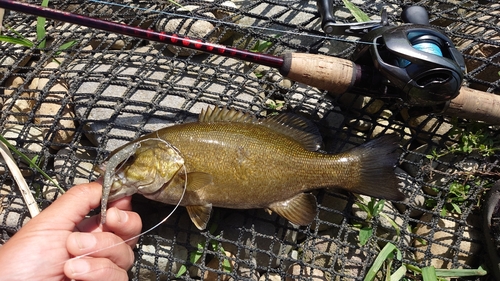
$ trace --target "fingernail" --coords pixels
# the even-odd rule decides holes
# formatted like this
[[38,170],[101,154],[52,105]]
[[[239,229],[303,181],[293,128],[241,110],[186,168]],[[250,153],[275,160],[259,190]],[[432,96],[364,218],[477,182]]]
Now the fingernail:
[[75,240],[80,250],[84,250],[89,248],[93,248],[96,244],[96,239],[94,235],[89,233],[76,233],[76,235]]
[[90,268],[90,264],[84,259],[72,259],[74,260],[69,260],[69,267],[72,273],[76,275],[81,274],[83,274],[89,272]]
[[118,222],[123,223],[127,221],[128,219],[128,214],[124,211],[117,209],[115,209],[116,215],[117,213],[118,221]]

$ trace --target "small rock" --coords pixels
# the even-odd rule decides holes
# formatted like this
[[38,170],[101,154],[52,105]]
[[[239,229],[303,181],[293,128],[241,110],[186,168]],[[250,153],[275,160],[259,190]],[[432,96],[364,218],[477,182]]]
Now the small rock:
[[26,205],[21,197],[14,197],[10,198],[4,197],[6,198],[0,198],[0,202],[2,205],[3,210],[0,214],[0,221],[2,224],[3,229],[9,229],[13,233],[17,232],[18,230],[30,220],[30,215],[27,209]]
[[[42,131],[35,126],[31,126],[27,128],[23,125],[14,124],[14,125],[6,127],[3,131],[2,134],[11,144],[23,153],[29,158],[32,159],[36,156],[40,156],[42,152],[43,148],[42,144],[44,140],[44,135]],[[28,168],[29,163],[25,163],[21,160],[22,165],[20,165],[21,172],[24,176],[28,176],[32,174],[32,170]],[[6,165],[2,157],[0,160],[1,165],[0,166],[0,174],[3,174],[5,172],[4,168]],[[12,153],[14,158],[20,158],[14,153]]]
[[75,150],[70,148],[63,148],[57,152],[54,162],[54,168],[58,181],[62,182],[66,186],[71,186],[79,184],[88,183],[92,177],[94,170],[94,166],[96,163],[97,155],[96,150],[84,149],[85,145]]
[[417,140],[423,144],[427,143],[431,140],[436,143],[440,143],[440,142],[443,137],[448,135],[447,133],[452,129],[453,125],[449,123],[443,121],[437,118],[426,116],[421,116],[410,118],[407,122],[408,125],[413,128],[414,131],[418,132],[417,136]]
[[267,274],[263,274],[259,279],[259,281],[281,281],[281,275],[277,273],[265,273]]
[[371,121],[369,116],[365,115],[360,118],[356,119],[353,119],[348,122],[348,125],[359,131],[365,132],[369,130],[372,126],[373,124]]
[[24,124],[28,122],[29,118],[29,113],[32,111],[34,102],[32,93],[28,91],[22,92],[16,97],[11,97],[18,91],[20,91],[19,88],[28,88],[23,78],[18,76],[12,76],[7,79],[5,83],[4,98],[2,109],[2,114],[7,115],[6,122],[6,126],[12,126],[12,124]]
[[341,246],[337,243],[337,239],[339,231],[339,227],[332,227],[320,233],[318,233],[318,237],[308,238],[300,244],[300,249],[303,253],[303,258],[305,262],[309,264],[313,264],[319,267],[326,268],[331,268],[335,264],[336,260],[336,254]]
[[[268,266],[275,267],[279,265],[282,259],[286,259],[292,248],[292,244],[296,242],[297,232],[287,221],[284,225],[276,222],[278,219],[278,215],[274,213],[270,215],[263,210],[255,210],[256,214],[250,217],[243,216],[242,212],[231,212],[219,225],[219,229],[223,234],[222,239],[229,241],[238,241],[238,245],[228,242],[223,242],[222,245],[225,250],[234,253],[239,253],[238,259],[255,259],[257,267],[266,267]],[[257,251],[250,249],[265,249],[273,254],[273,256]],[[251,233],[260,233],[257,237]],[[279,219],[281,222],[285,219]],[[265,219],[258,219],[260,217]]]
[[[467,220],[468,224],[462,225],[454,220],[460,220],[460,215],[456,214],[449,214],[446,218],[436,217],[430,213],[426,213],[420,219],[421,223],[418,224],[415,230],[415,234],[420,238],[415,240],[414,245],[416,249],[415,256],[417,262],[424,262],[429,266],[442,269],[459,268],[474,268],[479,265],[480,259],[481,241],[483,237],[477,226],[482,219],[470,214]],[[455,259],[458,264],[453,264]]]
[[[35,120],[35,124],[40,125],[40,127],[46,136],[46,139],[55,144],[62,144],[69,143],[75,133],[75,115],[72,107],[70,103],[70,99],[67,85],[60,81],[52,81],[48,78],[41,76],[38,81],[37,89],[47,94],[42,97],[44,100],[36,111]],[[49,75],[59,68],[59,63],[55,62],[51,62],[42,70],[41,75]],[[57,149],[62,147],[58,145],[52,145],[52,148]]]
[[384,105],[384,101],[380,100],[370,97],[365,96],[361,96],[357,94],[345,93],[340,96],[338,100],[341,105],[352,110],[361,111],[367,114],[375,114],[379,112]]
[[260,278],[260,273],[257,271],[256,266],[257,262],[256,262],[255,258],[250,258],[244,262],[236,264],[236,275],[240,278],[238,279],[230,278],[231,281],[241,280],[242,279],[250,281],[258,281]]
[[133,40],[128,38],[125,40],[121,39],[121,35],[119,35],[112,33],[100,33],[98,34],[92,34],[92,39],[89,43],[94,50],[107,50],[105,49],[114,50],[130,50],[133,45]]
[[403,141],[409,141],[412,136],[411,130],[402,123],[398,121],[394,120],[382,119],[378,119],[371,133],[370,137],[375,138],[379,137],[383,135],[392,134],[397,134],[403,137]]
[[[56,200],[60,194],[60,190],[52,183],[50,181],[46,180],[44,185],[42,189],[42,193],[43,197],[47,200],[52,201]],[[53,178],[51,179],[57,183],[58,183],[57,179],[55,178]]]
[[4,54],[0,57],[0,78],[2,78],[5,72],[6,73],[10,73],[10,70],[9,70],[12,66],[21,67],[25,66],[31,59],[31,50],[27,48],[23,47],[18,47],[20,48],[14,51],[15,52],[10,52],[8,55]]
[[398,209],[400,213],[405,213],[408,209],[409,211],[408,215],[413,218],[416,218],[421,216],[426,207],[424,194],[419,184],[415,180],[415,179],[408,175],[402,168],[396,167],[395,172],[397,176],[400,181],[400,190],[405,194],[406,198],[406,203],[395,203],[394,206]]
[[[215,257],[209,262],[208,262],[206,266],[213,269],[220,271],[227,272],[233,272],[234,266],[234,262],[235,256],[231,253],[226,251],[225,254],[228,258],[226,261],[229,262],[230,268],[226,268],[224,263],[217,257]],[[204,278],[204,280],[213,281],[218,280],[223,281],[230,280],[230,276],[229,275],[219,274],[213,271],[205,271]]]
[[[325,192],[324,196],[322,197],[321,201],[318,201],[319,205],[319,215],[318,213],[319,220],[315,220],[313,225],[310,229],[315,229],[316,224],[318,228],[318,231],[323,231],[333,226],[329,224],[338,225],[343,221],[345,217],[342,212],[347,205],[347,200],[339,196],[335,196],[335,194],[330,192]],[[319,222],[327,222],[330,224],[323,223]]]
[[[229,17],[233,14],[227,10],[223,9],[217,9],[214,13],[215,17],[218,19],[224,19]],[[232,1],[225,1],[220,4],[221,6],[229,8],[229,10],[231,9],[235,9],[236,11],[237,7],[236,4]]]
[[287,274],[292,275],[286,277],[286,281],[291,281],[296,280],[300,277],[304,278],[308,278],[308,280],[315,281],[326,281],[328,280],[325,276],[324,272],[320,270],[295,263],[289,268]]
[[[141,265],[138,275],[139,276],[138,280],[157,280],[157,269],[166,272],[171,272],[172,275],[175,275],[183,264],[183,261],[188,261],[188,251],[184,247],[177,244],[173,245],[165,242],[162,240],[153,245],[151,244],[143,244],[142,247],[137,250],[137,255],[136,259],[140,261]],[[136,267],[133,267],[131,272],[135,274]],[[174,262],[171,257],[176,257]]]

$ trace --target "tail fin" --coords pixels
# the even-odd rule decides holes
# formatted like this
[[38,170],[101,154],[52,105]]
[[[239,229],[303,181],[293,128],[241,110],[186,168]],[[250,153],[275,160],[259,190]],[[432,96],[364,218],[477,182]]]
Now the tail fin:
[[357,184],[351,186],[350,191],[375,197],[395,201],[400,201],[405,199],[404,194],[398,190],[398,185],[399,181],[396,176],[394,169],[398,156],[397,152],[398,144],[397,146],[398,139],[396,135],[385,135],[346,152],[359,160],[359,172]]

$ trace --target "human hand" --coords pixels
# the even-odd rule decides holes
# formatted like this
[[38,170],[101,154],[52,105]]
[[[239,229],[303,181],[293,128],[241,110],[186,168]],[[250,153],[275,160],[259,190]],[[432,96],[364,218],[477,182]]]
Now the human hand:
[[[138,214],[131,211],[130,197],[123,198],[110,204],[105,225],[100,224],[98,215],[85,219],[90,210],[99,206],[103,187],[97,183],[90,183],[74,186],[51,205],[30,221],[4,245],[0,249],[0,279],[5,280],[110,280],[128,280],[127,271],[133,264],[134,256],[132,249],[137,242],[137,238],[123,244],[126,240],[139,234],[143,225]],[[71,257],[90,254],[81,258],[71,259]]]

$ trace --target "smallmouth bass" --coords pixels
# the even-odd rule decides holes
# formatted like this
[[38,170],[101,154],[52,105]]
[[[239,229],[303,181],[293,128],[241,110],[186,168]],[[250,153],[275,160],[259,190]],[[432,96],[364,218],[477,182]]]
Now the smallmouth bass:
[[264,208],[275,212],[297,225],[308,225],[316,217],[317,208],[315,195],[305,192],[320,188],[339,187],[353,192],[395,201],[404,200],[404,195],[397,189],[398,181],[393,170],[397,157],[397,137],[391,135],[378,138],[348,151],[338,154],[318,153],[322,140],[317,128],[311,121],[293,114],[286,113],[262,119],[236,110],[224,108],[209,108],[201,112],[198,122],[179,124],[153,132],[115,150],[97,170],[104,175],[103,207],[108,200],[107,193],[110,202],[125,196],[139,193],[150,199],[168,204],[185,206],[192,221],[201,230],[206,228],[213,207],[241,209]]

